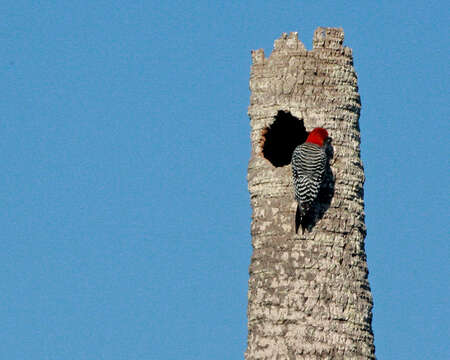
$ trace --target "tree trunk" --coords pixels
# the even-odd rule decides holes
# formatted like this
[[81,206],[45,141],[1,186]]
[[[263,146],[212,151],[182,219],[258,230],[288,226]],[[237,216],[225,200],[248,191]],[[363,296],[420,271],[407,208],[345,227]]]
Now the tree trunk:
[[[252,149],[248,173],[248,182],[253,212],[251,229],[253,250],[249,272],[248,311],[248,346],[245,356],[246,360],[267,359],[375,359],[372,326],[372,298],[369,285],[364,242],[365,235],[363,191],[364,173],[360,157],[360,139],[359,124],[360,102],[351,49],[343,46],[343,29],[319,28],[314,33],[313,50],[307,51],[298,38],[297,33],[285,34],[275,41],[274,49],[269,58],[265,58],[263,50],[253,51],[250,82],[251,96],[249,111]],[[294,199],[290,161],[293,149],[306,138],[307,132],[319,126],[327,129],[332,139],[328,172],[315,207],[315,220],[310,231],[294,233],[296,203]]]

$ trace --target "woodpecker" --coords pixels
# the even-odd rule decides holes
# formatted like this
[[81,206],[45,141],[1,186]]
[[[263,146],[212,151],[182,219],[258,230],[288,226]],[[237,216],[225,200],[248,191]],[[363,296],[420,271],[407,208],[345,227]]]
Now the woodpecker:
[[328,140],[328,132],[323,128],[315,128],[310,132],[308,137],[305,142],[295,148],[292,157],[292,169],[295,198],[298,203],[296,214],[295,229],[297,234],[300,223],[302,226],[302,234],[307,226],[310,213],[311,207],[318,195],[325,170],[327,158],[325,147]]

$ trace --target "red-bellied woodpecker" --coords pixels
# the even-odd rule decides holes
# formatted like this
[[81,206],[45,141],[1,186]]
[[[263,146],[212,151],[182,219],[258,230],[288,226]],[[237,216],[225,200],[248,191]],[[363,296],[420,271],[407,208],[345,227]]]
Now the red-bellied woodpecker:
[[301,223],[303,232],[307,226],[307,221],[309,212],[314,201],[317,198],[322,181],[326,166],[327,156],[325,149],[325,144],[328,137],[327,131],[322,128],[315,128],[310,133],[306,141],[302,144],[297,146],[294,151],[292,157],[292,169],[295,197],[298,203],[295,228],[296,233]]

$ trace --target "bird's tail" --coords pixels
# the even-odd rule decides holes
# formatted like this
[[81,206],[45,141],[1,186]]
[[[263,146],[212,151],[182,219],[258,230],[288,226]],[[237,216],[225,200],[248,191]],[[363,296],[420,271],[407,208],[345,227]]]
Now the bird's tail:
[[[302,211],[300,205],[298,204],[297,206],[295,218],[295,231],[297,235],[298,231],[298,230],[300,226],[302,223]],[[304,232],[304,228],[302,225],[302,235]]]
[[299,204],[297,206],[295,218],[295,231],[297,235],[298,231],[298,230],[301,224],[302,230],[302,234],[304,234],[305,229],[308,228],[308,224],[310,223],[310,219],[307,213],[308,213],[309,207],[305,203],[305,207]]

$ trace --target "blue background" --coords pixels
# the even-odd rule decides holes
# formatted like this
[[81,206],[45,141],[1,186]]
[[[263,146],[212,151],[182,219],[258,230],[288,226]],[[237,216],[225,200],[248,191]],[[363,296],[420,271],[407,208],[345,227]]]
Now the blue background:
[[317,26],[344,27],[345,44],[353,48],[363,108],[361,113],[362,155],[366,173],[367,252],[374,303],[374,328],[377,356],[381,359],[449,359],[449,167],[448,115],[449,9],[447,1],[245,1],[232,3],[203,1],[43,1],[3,0],[0,4],[0,339],[0,359],[242,359],[246,346],[246,316],[248,269],[251,253],[249,196],[245,177],[250,153],[248,121],[250,49],[264,48],[267,56],[282,32],[296,31],[309,49]]

